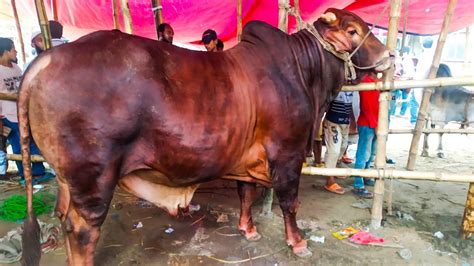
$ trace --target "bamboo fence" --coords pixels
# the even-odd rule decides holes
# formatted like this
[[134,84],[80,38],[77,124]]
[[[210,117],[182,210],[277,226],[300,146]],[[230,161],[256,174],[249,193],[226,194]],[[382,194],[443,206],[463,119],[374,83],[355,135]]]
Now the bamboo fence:
[[442,172],[430,172],[416,171],[396,170],[392,168],[380,169],[364,169],[342,168],[327,168],[307,167],[302,168],[302,174],[324,176],[339,176],[343,177],[348,176],[360,176],[368,178],[385,179],[397,179],[420,180],[430,181],[449,182],[459,182],[463,183],[470,182],[474,182],[474,174],[458,174]]

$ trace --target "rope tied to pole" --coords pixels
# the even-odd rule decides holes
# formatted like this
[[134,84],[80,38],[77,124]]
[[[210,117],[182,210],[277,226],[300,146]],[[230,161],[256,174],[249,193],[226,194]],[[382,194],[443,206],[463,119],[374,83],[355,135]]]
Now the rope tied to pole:
[[152,11],[155,12],[159,10],[162,10],[163,8],[161,5],[160,6],[152,7]]
[[329,52],[344,62],[345,78],[348,82],[352,83],[357,80],[356,69],[363,70],[371,69],[379,66],[385,63],[388,58],[372,65],[363,67],[357,65],[353,63],[351,59],[364,43],[370,35],[377,24],[382,17],[385,13],[389,5],[386,5],[381,13],[373,25],[364,37],[360,43],[350,54],[346,51],[336,51],[333,45],[326,41],[319,33],[316,29],[313,24],[304,22],[300,15],[296,13],[295,8],[288,5],[279,5],[279,9],[285,9],[288,15],[294,16],[297,21],[298,27],[308,30],[319,42],[325,50]]

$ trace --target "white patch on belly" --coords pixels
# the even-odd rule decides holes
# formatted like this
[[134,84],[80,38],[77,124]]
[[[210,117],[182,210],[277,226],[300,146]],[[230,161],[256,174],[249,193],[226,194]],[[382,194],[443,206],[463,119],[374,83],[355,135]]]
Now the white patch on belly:
[[171,187],[161,184],[157,184],[141,178],[133,173],[122,178],[119,183],[120,187],[121,187],[128,192],[148,201],[161,208],[165,209],[169,214],[174,216],[178,214],[178,208],[184,208],[188,206],[198,185],[194,185],[185,187]]

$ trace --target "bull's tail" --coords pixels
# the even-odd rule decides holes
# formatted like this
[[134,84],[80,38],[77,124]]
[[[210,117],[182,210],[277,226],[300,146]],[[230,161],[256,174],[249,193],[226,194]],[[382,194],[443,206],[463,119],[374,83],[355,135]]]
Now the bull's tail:
[[18,101],[17,105],[22,160],[24,170],[25,186],[27,201],[27,217],[24,221],[23,227],[22,242],[23,250],[21,262],[22,265],[39,265],[41,255],[40,232],[40,227],[34,212],[33,205],[33,195],[32,172],[30,152],[30,137],[29,114],[29,109],[30,93],[33,87],[37,86],[36,81],[33,79],[41,69],[48,65],[50,57],[49,56],[44,56],[39,59],[29,68],[24,77],[20,86]]

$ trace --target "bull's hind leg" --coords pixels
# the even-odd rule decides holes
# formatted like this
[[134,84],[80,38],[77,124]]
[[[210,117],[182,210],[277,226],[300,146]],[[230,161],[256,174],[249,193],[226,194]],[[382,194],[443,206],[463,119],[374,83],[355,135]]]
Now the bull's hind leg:
[[100,227],[105,220],[116,183],[116,178],[111,171],[106,171],[102,175],[93,177],[75,176],[68,184],[58,177],[59,189],[58,201],[56,207],[57,213],[61,220],[65,239],[69,265],[93,265],[95,248],[100,235]]
[[252,219],[251,208],[256,196],[256,183],[250,183],[241,181],[237,181],[238,189],[238,194],[240,198],[241,203],[240,212],[240,216],[238,228],[246,238],[247,240],[252,241],[256,241],[260,239],[261,235],[257,232],[256,227],[253,223]]
[[270,168],[270,173],[273,181],[273,185],[276,195],[279,199],[280,207],[282,211],[285,225],[286,240],[288,245],[292,247],[293,251],[297,256],[305,258],[312,255],[311,251],[307,248],[307,242],[303,238],[296,224],[296,215],[299,204],[298,197],[298,190],[302,164],[304,160],[304,154],[292,154],[288,155],[280,154],[276,156],[272,156],[269,158]]

